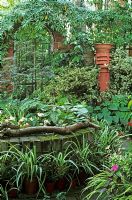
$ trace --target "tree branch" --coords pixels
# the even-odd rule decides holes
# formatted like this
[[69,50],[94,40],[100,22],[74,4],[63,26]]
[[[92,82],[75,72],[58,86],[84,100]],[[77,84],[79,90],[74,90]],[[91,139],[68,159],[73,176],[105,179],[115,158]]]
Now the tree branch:
[[[7,124],[7,127],[5,124],[0,126],[1,133],[0,131],[0,133],[4,136],[10,137],[23,136],[35,134],[46,133],[55,133],[63,135],[66,135],[81,129],[90,127],[91,128],[99,129],[100,127],[97,125],[89,121],[85,121],[87,122],[81,122],[71,125],[63,127],[51,126],[38,126],[34,127],[20,128],[18,126],[14,126],[10,124]],[[3,126],[4,128],[5,129],[1,130]]]

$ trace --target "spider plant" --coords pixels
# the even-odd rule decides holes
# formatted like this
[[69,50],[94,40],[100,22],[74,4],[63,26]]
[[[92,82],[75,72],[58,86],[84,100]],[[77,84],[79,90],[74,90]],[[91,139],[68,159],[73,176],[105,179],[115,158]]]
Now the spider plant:
[[78,170],[78,167],[74,161],[70,158],[72,153],[72,151],[68,151],[68,148],[62,152],[56,153],[58,152],[54,152],[53,155],[50,155],[52,159],[52,161],[54,165],[55,170],[55,174],[57,178],[61,178],[67,175],[68,174],[69,174],[70,169]]
[[36,179],[41,179],[42,172],[42,168],[38,160],[38,158],[36,152],[36,148],[37,147],[33,146],[33,149],[29,149],[27,146],[25,150],[20,150],[19,151],[18,146],[11,146],[7,153],[9,154],[7,155],[12,155],[13,157],[14,164],[13,168],[16,173],[16,181],[17,187],[20,186],[25,178],[29,180],[30,182],[33,181],[34,177],[38,178]]
[[104,200],[108,200],[110,196],[109,195],[109,191],[108,193],[107,186],[108,186],[110,182],[109,183],[109,178],[111,175],[111,173],[107,171],[102,171],[102,172],[98,174],[93,176],[94,177],[89,178],[89,181],[86,186],[83,190],[82,192],[84,197],[83,200],[89,200],[94,199],[99,200],[103,199]]
[[11,186],[11,187],[15,185],[15,179],[14,175],[15,175],[14,171],[12,167],[13,167],[14,163],[12,155],[10,155],[8,151],[1,151],[0,154],[0,175],[1,181],[6,183],[6,185]]
[[[118,131],[114,130],[115,129],[111,130],[109,126],[105,123],[102,128],[102,129],[97,132],[94,135],[93,139],[93,143],[92,152],[94,153],[94,157],[95,163],[98,163],[98,165],[106,165],[108,161],[108,159],[111,153],[113,153],[118,152],[122,150],[122,145],[123,141],[121,137],[121,136],[118,135]],[[105,160],[104,158],[105,156]]]
[[1,184],[0,187],[0,199],[4,200],[8,200],[9,198],[8,199],[8,194],[6,190],[6,188],[5,190]]
[[90,145],[89,145],[87,140],[83,134],[82,141],[83,142],[79,141],[76,137],[76,139],[77,140],[68,142],[70,145],[71,150],[72,148],[73,154],[73,159],[75,159],[77,164],[79,168],[84,170],[86,173],[94,175],[92,174],[94,174],[94,170],[98,170],[98,168],[93,164],[92,159],[92,153],[90,149]]

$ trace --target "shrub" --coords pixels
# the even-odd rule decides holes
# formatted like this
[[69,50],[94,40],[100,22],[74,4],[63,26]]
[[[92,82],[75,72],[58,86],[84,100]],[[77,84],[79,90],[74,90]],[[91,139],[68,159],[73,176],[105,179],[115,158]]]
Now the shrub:
[[94,66],[93,68],[89,67],[80,67],[82,68],[76,67],[72,68],[68,67],[64,67],[66,68],[61,69],[61,70],[53,79],[49,81],[47,85],[45,85],[43,94],[41,94],[41,96],[51,98],[61,96],[63,95],[68,96],[73,96],[82,100],[90,100],[96,97],[97,93],[97,70]]
[[132,90],[132,58],[128,56],[124,49],[120,48],[118,50],[117,48],[113,55],[113,57],[111,63],[110,69],[111,77],[111,82],[110,86],[111,88],[111,92],[115,94],[130,94]]

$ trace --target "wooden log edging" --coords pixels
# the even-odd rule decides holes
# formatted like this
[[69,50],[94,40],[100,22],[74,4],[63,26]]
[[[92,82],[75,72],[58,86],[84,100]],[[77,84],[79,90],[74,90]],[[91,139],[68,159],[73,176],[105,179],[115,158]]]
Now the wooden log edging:
[[1,124],[0,127],[0,137],[15,137],[27,136],[34,134],[38,134],[36,135],[43,133],[43,134],[50,133],[56,133],[62,135],[66,135],[77,131],[81,129],[88,128],[88,127],[91,128],[97,129],[101,128],[97,125],[93,123],[88,120],[85,122],[79,122],[72,125],[67,126],[63,127],[51,126],[39,126],[33,127],[21,128],[17,126],[10,124]]

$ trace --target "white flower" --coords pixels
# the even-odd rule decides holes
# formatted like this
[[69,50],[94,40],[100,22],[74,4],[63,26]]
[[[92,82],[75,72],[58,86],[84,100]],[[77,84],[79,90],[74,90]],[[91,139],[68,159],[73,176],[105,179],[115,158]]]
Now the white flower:
[[0,112],[1,115],[3,113],[1,109]]
[[35,120],[31,117],[28,119],[31,121]]
[[37,113],[38,117],[44,117],[44,113]]
[[23,117],[19,120],[19,124],[20,123],[24,122],[25,118]]
[[15,117],[11,116],[10,115],[9,121],[15,121]]
[[44,126],[49,125],[51,123],[47,120],[44,120]]
[[27,128],[31,126],[29,125],[31,124],[27,123],[25,125],[24,123],[24,128]]

